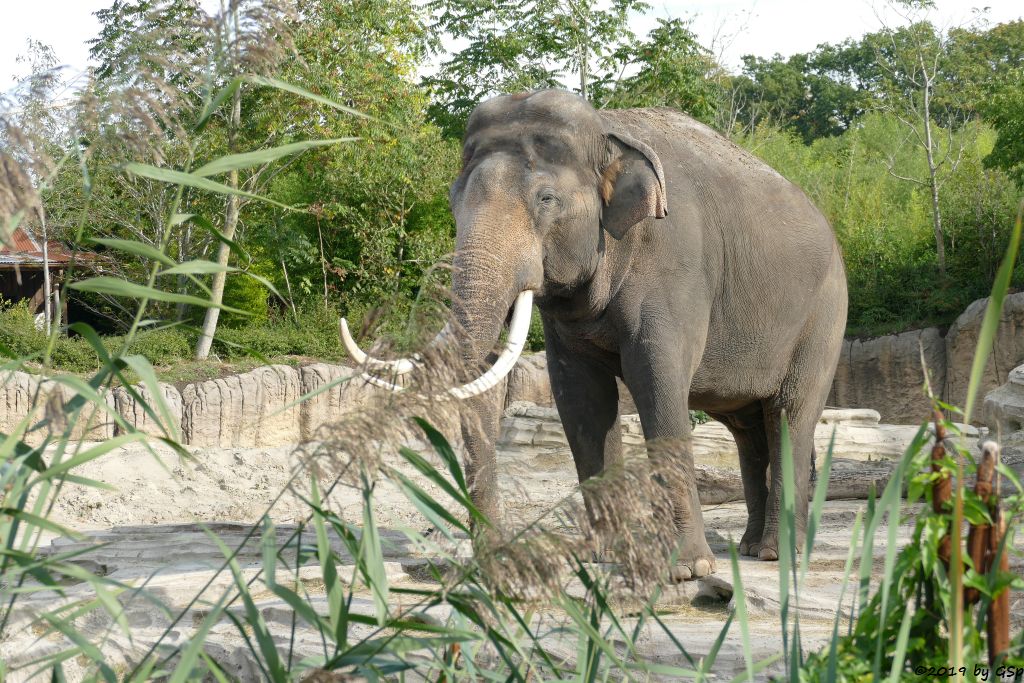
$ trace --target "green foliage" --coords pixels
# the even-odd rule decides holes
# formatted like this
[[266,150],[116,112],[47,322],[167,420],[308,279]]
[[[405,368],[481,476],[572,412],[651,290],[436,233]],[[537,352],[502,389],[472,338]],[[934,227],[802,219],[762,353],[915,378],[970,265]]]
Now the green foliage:
[[742,75],[733,81],[738,106],[737,119],[745,125],[752,127],[766,123],[778,125],[797,134],[807,145],[816,139],[842,134],[869,105],[872,96],[856,86],[850,72],[858,70],[864,62],[862,49],[856,43],[837,46],[825,44],[812,53],[797,54],[787,58],[778,55],[769,59],[745,55]]
[[[469,114],[478,102],[496,94],[551,87],[570,87],[588,100],[609,92],[625,65],[624,61],[635,54],[635,37],[627,25],[631,13],[646,11],[650,6],[640,0],[614,0],[606,6],[593,0],[533,0],[518,5],[487,0],[466,4],[460,0],[432,0],[427,5],[435,22],[432,28],[448,45],[452,41],[467,41],[468,45],[442,62],[436,74],[424,80],[433,94],[432,117],[450,137],[460,137]],[[669,47],[664,40],[680,34],[663,35],[660,52]]]
[[622,47],[615,55],[619,63],[637,66],[636,73],[617,82],[602,84],[604,88],[595,88],[594,100],[601,105],[610,108],[667,106],[679,109],[702,121],[710,123],[714,119],[719,97],[719,86],[712,77],[713,72],[718,68],[710,52],[699,43],[697,37],[688,27],[688,23],[678,19],[660,19],[644,41],[635,41]]
[[1006,78],[1006,83],[999,88],[985,107],[986,118],[990,121],[998,136],[991,152],[984,160],[986,167],[1001,169],[1016,181],[1019,188],[1024,188],[1024,67]]
[[[952,134],[965,136],[963,157],[955,173],[949,177],[940,200],[945,219],[948,277],[943,281],[936,267],[929,198],[927,190],[902,181],[886,171],[890,163],[901,176],[924,172],[922,158],[898,144],[904,133],[896,117],[877,113],[862,117],[855,128],[837,137],[820,139],[807,146],[794,134],[765,126],[739,141],[788,178],[802,187],[833,225],[843,249],[850,294],[848,333],[872,335],[952,321],[970,302],[987,294],[1009,235],[1015,211],[1015,191],[1004,173],[984,170],[981,164],[993,137],[988,128],[977,123]],[[1024,269],[1018,268],[1013,285],[1024,285]]]
[[538,310],[534,308],[532,314],[526,345],[529,350],[534,351],[540,351],[544,349],[544,335],[543,324]]
[[239,327],[245,325],[266,325],[269,315],[269,293],[264,285],[258,281],[244,274],[230,274],[226,279],[223,300],[224,305],[242,311],[246,315],[231,313],[227,313],[221,316],[220,322],[227,327]]
[[[456,143],[443,140],[438,128],[426,121],[428,99],[411,80],[426,48],[426,35],[413,5],[405,0],[343,2],[339,0],[323,0],[302,6],[304,30],[295,36],[296,49],[304,56],[304,62],[294,64],[295,78],[326,95],[342,98],[373,118],[323,118],[317,108],[300,106],[289,111],[289,122],[324,137],[359,136],[360,143],[308,153],[272,183],[271,193],[289,204],[309,206],[307,213],[293,213],[270,220],[251,232],[269,261],[287,267],[292,299],[300,302],[339,302],[346,312],[414,298],[425,273],[453,249],[454,224],[447,206],[447,188],[458,167],[459,151]],[[273,279],[281,292],[287,289],[282,268]]]
[[296,356],[327,360],[338,360],[343,356],[337,332],[338,318],[336,311],[310,306],[299,314],[297,320],[290,315],[275,313],[262,324],[252,324],[222,329],[213,345],[217,355],[225,359],[235,359],[252,356],[270,359],[288,356]]
[[[986,644],[987,605],[999,591],[1024,588],[1024,581],[1016,574],[1000,572],[997,559],[984,574],[963,549],[962,522],[972,525],[1005,523],[1005,540],[996,553],[1014,553],[1015,524],[1024,518],[1024,490],[1013,471],[997,463],[998,474],[1014,492],[1008,498],[993,497],[1001,519],[997,519],[992,500],[984,500],[965,484],[978,469],[974,456],[966,449],[957,425],[945,420],[941,426],[949,436],[941,445],[946,451],[938,461],[927,447],[926,422],[908,448],[877,503],[870,499],[863,543],[859,591],[850,610],[856,615],[846,636],[837,639],[837,627],[828,650],[811,654],[805,661],[791,661],[792,680],[816,682],[878,680],[888,672],[890,680],[918,680],[922,674],[937,670],[966,677],[979,663],[987,670],[998,663],[989,661]],[[968,424],[999,324],[1003,302],[1009,288],[1009,278],[1019,254],[1023,214],[1018,213],[989,299],[971,369],[964,419]],[[872,547],[874,533],[883,515],[888,515],[888,546],[879,587],[869,599],[869,583],[874,574]],[[912,520],[916,522],[910,542],[896,556],[897,525]],[[954,481],[952,499],[936,507],[934,498],[939,480]],[[907,507],[922,499],[927,504],[911,515],[902,515],[900,496],[905,485]],[[963,587],[975,588],[982,596],[977,606],[964,605]],[[1021,650],[1010,650],[1002,664],[1015,668],[1024,665]],[[856,548],[855,537],[846,571],[847,579]],[[946,559],[940,550],[945,541],[950,552]],[[941,403],[934,401],[935,415],[940,415]]]
[[[170,366],[191,357],[195,342],[195,335],[187,332],[180,326],[144,331],[129,342],[128,349],[129,353],[142,355],[154,366]],[[111,352],[115,352],[125,340],[121,338],[114,337],[104,341]]]

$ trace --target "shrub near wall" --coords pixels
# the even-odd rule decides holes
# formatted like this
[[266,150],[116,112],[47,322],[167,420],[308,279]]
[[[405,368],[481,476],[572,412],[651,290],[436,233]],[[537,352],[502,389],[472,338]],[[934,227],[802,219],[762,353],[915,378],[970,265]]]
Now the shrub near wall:
[[[987,295],[1012,227],[1020,194],[1002,171],[984,171],[980,160],[991,150],[994,139],[991,129],[973,122],[952,134],[965,145],[956,173],[945,177],[940,199],[946,242],[948,276],[944,281],[938,273],[928,187],[896,178],[889,170],[890,163],[897,174],[922,179],[928,177],[922,154],[913,146],[901,143],[905,133],[896,119],[879,113],[858,118],[857,124],[841,136],[819,139],[807,146],[795,134],[764,126],[739,142],[803,189],[830,221],[842,246],[849,284],[850,302],[847,333],[851,336],[873,336],[952,322],[969,303]],[[1012,284],[1024,285],[1024,271],[1019,264]]]

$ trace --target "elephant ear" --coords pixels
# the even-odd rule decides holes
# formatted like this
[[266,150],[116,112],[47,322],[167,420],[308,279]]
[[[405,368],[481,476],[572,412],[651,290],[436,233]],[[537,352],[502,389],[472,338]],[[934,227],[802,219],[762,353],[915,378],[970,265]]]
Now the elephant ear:
[[601,225],[617,239],[621,239],[632,226],[648,218],[661,219],[668,215],[663,169],[657,154],[647,145],[627,135],[608,132],[608,161],[602,170],[600,192],[605,205],[602,212]]

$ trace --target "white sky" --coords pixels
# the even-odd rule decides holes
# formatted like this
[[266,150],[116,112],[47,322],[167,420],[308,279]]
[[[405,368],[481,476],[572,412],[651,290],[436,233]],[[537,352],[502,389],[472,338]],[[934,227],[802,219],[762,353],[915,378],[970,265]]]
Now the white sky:
[[[785,55],[808,51],[823,42],[835,43],[849,37],[858,37],[881,26],[873,8],[882,4],[874,0],[838,0],[647,0],[653,8],[646,17],[634,19],[634,30],[641,36],[654,26],[657,17],[694,18],[693,28],[705,45],[712,45],[728,67],[737,68],[741,55],[750,54],[768,57],[776,53]],[[51,45],[70,75],[81,72],[87,66],[88,48],[85,41],[97,35],[99,26],[92,13],[111,4],[111,0],[0,0],[4,18],[0,25],[0,92],[9,89],[15,77],[27,71],[15,62],[30,37]],[[987,17],[993,24],[1016,19],[1024,15],[1024,4],[1019,0],[939,0],[932,20],[943,26],[964,24],[972,19],[974,7],[988,6]]]

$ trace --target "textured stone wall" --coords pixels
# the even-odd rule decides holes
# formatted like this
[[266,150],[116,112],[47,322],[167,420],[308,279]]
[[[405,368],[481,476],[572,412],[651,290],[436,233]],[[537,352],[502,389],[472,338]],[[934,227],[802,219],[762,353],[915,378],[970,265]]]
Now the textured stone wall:
[[[929,328],[864,340],[849,340],[845,342],[829,401],[830,406],[872,408],[879,411],[883,422],[909,424],[920,422],[928,415],[929,405],[923,391],[924,377],[921,367],[921,348],[930,374],[932,388],[945,402],[962,407],[966,398],[967,386],[982,321],[988,298],[978,300],[969,305],[944,334],[939,328]],[[999,327],[979,392],[979,399],[1003,383],[1011,370],[1024,362],[1024,292],[1006,296]],[[973,416],[976,424],[985,424],[983,410]]]
[[[381,399],[383,392],[367,385],[350,367],[320,363],[299,368],[283,365],[262,367],[246,373],[177,387],[159,385],[169,420],[179,428],[182,444],[206,447],[242,447],[287,445],[316,439],[321,426]],[[917,424],[927,417],[929,406],[923,390],[922,353],[934,388],[948,404],[963,404],[971,365],[987,300],[973,302],[944,334],[935,327],[865,340],[845,340],[828,405],[841,408],[869,408],[879,412],[882,424]],[[64,406],[76,396],[75,377],[64,381],[45,380],[22,372],[0,373],[0,433],[11,434],[28,415],[27,442],[40,443],[48,433],[64,430]],[[1024,363],[1024,292],[1007,296],[995,344],[980,391],[981,396],[1000,386],[1012,368]],[[149,433],[161,434],[154,421],[129,392],[120,387],[105,397],[105,407],[75,425],[72,437],[99,441],[124,431],[118,420]],[[544,353],[526,355],[511,372],[507,382],[505,406],[525,401],[543,407],[553,406]],[[451,405],[439,405],[435,415],[425,415],[454,440],[458,439],[458,417]],[[627,390],[620,385],[622,415],[635,412]],[[296,406],[299,397],[317,392],[311,399]],[[148,400],[148,389],[135,386],[135,391]],[[985,422],[984,409],[974,417],[979,425]]]

